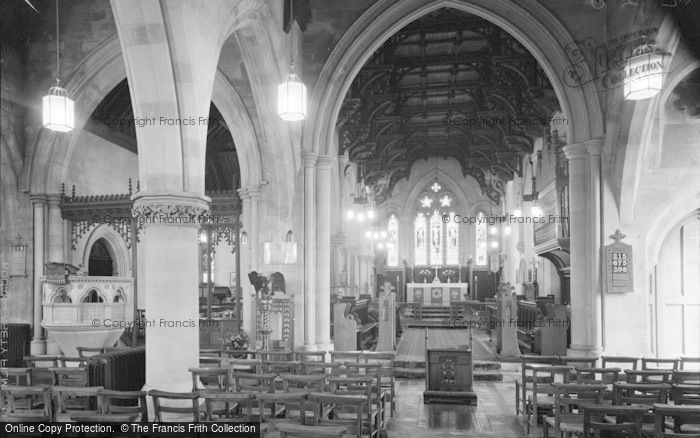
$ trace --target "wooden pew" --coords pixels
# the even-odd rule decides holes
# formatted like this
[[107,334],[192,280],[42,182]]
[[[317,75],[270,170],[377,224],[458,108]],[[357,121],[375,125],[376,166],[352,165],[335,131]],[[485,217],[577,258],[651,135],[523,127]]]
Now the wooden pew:
[[360,300],[348,299],[344,299],[334,305],[334,345],[337,350],[367,350],[375,342],[378,335],[377,321],[369,315],[369,309],[370,301],[365,299]]

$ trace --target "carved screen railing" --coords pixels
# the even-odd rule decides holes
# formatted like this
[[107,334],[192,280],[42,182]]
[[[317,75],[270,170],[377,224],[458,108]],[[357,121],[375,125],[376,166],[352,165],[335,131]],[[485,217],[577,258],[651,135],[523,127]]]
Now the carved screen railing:
[[275,349],[286,349],[291,350],[294,346],[294,295],[281,297],[275,297],[270,300],[269,313],[266,317],[265,312],[266,306],[256,297],[253,301],[254,305],[255,323],[255,332],[252,337],[256,344],[256,348],[262,347],[264,332],[266,325],[266,319],[267,317],[270,331],[270,348]]

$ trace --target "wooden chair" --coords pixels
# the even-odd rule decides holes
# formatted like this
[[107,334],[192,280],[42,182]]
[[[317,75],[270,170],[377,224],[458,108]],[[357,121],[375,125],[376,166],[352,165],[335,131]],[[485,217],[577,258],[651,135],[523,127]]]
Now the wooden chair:
[[[99,414],[120,415],[133,415],[140,419],[141,422],[148,422],[147,392],[143,391],[121,391],[102,389],[97,391],[98,407]],[[118,400],[118,404],[113,402]]]
[[619,375],[621,371],[619,368],[576,368],[576,381],[580,384],[596,384],[611,385],[619,380]]
[[364,352],[362,358],[367,363],[380,363],[384,365],[383,369],[381,371],[381,385],[386,397],[390,400],[390,416],[393,417],[395,410],[395,401],[396,386],[394,372],[395,352],[382,352],[370,351],[368,352]]
[[229,358],[222,361],[222,367],[228,368],[230,371],[235,372],[262,373],[263,369],[263,361],[260,359],[241,359]]
[[[228,392],[224,393],[204,393],[200,395],[204,402],[205,410],[204,417],[204,421],[227,422],[250,422],[253,420],[252,415],[252,407],[254,403],[254,394],[250,393],[233,393]],[[229,408],[223,415],[218,407],[223,405]]]
[[[679,406],[664,404],[653,404],[654,414],[654,438],[687,438],[691,437],[700,438],[700,428],[697,427],[700,420],[700,406]],[[687,423],[692,423],[694,427],[692,432],[688,433],[683,426]],[[667,422],[667,418],[671,419]]]
[[671,399],[675,405],[700,405],[700,385],[690,384],[671,384]]
[[301,362],[297,361],[281,361],[263,360],[263,373],[274,373],[278,374],[283,373],[301,373]]
[[66,356],[58,358],[58,360],[60,367],[86,367],[88,364],[89,357],[64,357]]
[[279,377],[282,382],[282,388],[284,392],[325,392],[327,387],[326,382],[326,375],[322,374],[312,375],[286,374],[280,374]]
[[667,370],[658,369],[654,370],[625,370],[625,378],[627,383],[670,383],[673,374],[673,370]]
[[[259,416],[257,420],[261,423],[270,423],[274,425],[281,423],[289,423],[304,424],[306,416],[300,413],[306,413],[307,393],[301,392],[281,392],[277,393],[259,393],[255,395],[258,405],[258,410]],[[293,415],[293,411],[299,412],[299,415]],[[269,410],[270,415],[267,414]]]
[[386,420],[385,413],[385,403],[390,397],[390,392],[383,390],[381,382],[382,378],[387,374],[387,368],[381,363],[362,363],[346,362],[344,365],[348,377],[365,376],[370,376],[376,380],[373,383],[374,389],[371,398],[371,403],[375,405],[378,416],[377,428],[384,428]]
[[79,357],[87,357],[95,355],[104,354],[105,352],[105,348],[103,347],[76,347]]
[[86,367],[69,367],[67,368],[61,367],[49,368],[52,376],[52,384],[55,386],[65,386],[84,387],[88,386],[88,371]]
[[602,364],[601,364],[603,368],[611,367],[611,365],[614,367],[618,367],[622,369],[628,369],[637,370],[639,359],[635,357],[621,356],[602,356],[601,359]]
[[265,361],[293,361],[294,352],[291,350],[255,350],[255,358]]
[[200,348],[199,353],[200,358],[203,357],[216,357],[220,358],[223,357],[223,350],[221,349],[201,349]]
[[[624,382],[618,382],[613,385],[614,399],[614,404],[618,406],[630,405],[645,406],[650,410],[656,402],[662,404],[667,403],[671,388],[671,384],[657,383],[652,383],[632,384]],[[653,414],[648,413],[642,416],[642,432],[648,434],[653,434],[654,420]]]
[[667,359],[659,358],[642,358],[641,361],[642,366],[641,370],[671,370],[678,369],[679,359],[677,358],[671,358]]
[[548,438],[550,427],[554,429],[555,437],[561,437],[564,433],[568,436],[575,434],[579,436],[583,434],[583,412],[581,407],[582,403],[589,403],[598,404],[602,403],[604,393],[607,388],[607,385],[591,384],[554,384],[555,396],[553,413],[553,417],[545,417],[543,423],[543,434],[544,438]]
[[327,353],[326,351],[294,351],[293,356],[293,360],[301,362],[325,362],[325,360]]
[[[380,402],[375,398],[378,390],[377,378],[370,376],[336,377],[333,376],[328,378],[330,392],[337,395],[343,395],[360,396],[364,398],[363,407],[363,434],[366,429],[369,435],[374,435],[382,425],[381,418],[382,414]],[[342,413],[341,407],[333,410],[334,414]]]
[[336,376],[340,375],[341,370],[343,367],[343,363],[339,362],[302,362],[302,372],[307,375],[316,374],[334,375]]
[[[5,376],[7,380],[7,384],[18,386],[32,386],[31,377],[31,368],[13,367],[2,367],[0,370],[0,376]],[[14,378],[14,383],[10,382]]]
[[[54,416],[51,392],[51,386],[29,386],[5,385],[0,388],[0,420],[7,422],[22,421],[10,418],[26,418],[27,420],[36,419],[40,421],[54,421]],[[39,400],[38,404],[35,400]]]
[[547,356],[521,355],[521,376],[520,380],[516,380],[515,393],[516,415],[526,412],[527,391],[532,389],[532,375],[531,370],[527,365],[534,363],[550,364],[552,365],[556,364],[559,358],[555,356]]
[[94,414],[98,413],[97,407],[98,405],[98,391],[105,388],[101,386],[86,387],[66,386],[53,386],[52,391],[55,404],[55,408],[54,421],[62,422],[69,421],[71,415],[75,413]]
[[528,435],[537,428],[540,416],[551,414],[554,409],[555,383],[568,383],[571,375],[572,367],[560,365],[534,364],[530,364],[526,367],[532,371],[531,392],[531,397],[525,405],[524,412],[526,415],[527,433]]
[[[163,420],[162,413],[187,414],[191,415],[192,420],[184,420],[189,421],[198,422],[200,417],[199,412],[199,394],[195,392],[187,393],[178,393],[155,390],[149,390],[148,395],[153,399],[154,415],[154,422],[162,422]],[[190,400],[193,405],[190,407],[183,407],[167,406],[162,404],[163,400],[179,401]]]
[[222,366],[223,359],[219,357],[200,356],[199,361],[199,363],[200,367],[205,368],[221,368]]
[[324,438],[343,437],[348,428],[344,427],[320,426],[311,426],[289,423],[283,423],[276,425],[276,427],[280,434],[280,438],[296,437],[301,438],[313,437],[316,438]]
[[679,370],[700,370],[700,357],[681,356],[679,362]]
[[[229,370],[222,368],[190,368],[187,370],[191,373],[192,381],[192,392],[199,392],[203,393],[208,392],[226,392],[230,389],[229,378]],[[203,389],[200,385],[200,382],[204,387]]]
[[[366,398],[360,395],[342,395],[323,393],[309,393],[308,400],[314,403],[314,425],[327,426],[327,425],[344,426],[348,429],[346,432],[360,438],[364,435],[375,436],[371,422],[367,422],[364,417]],[[333,413],[332,417],[325,411],[328,406]]]
[[583,404],[583,438],[600,437],[602,432],[606,432],[622,434],[636,438],[642,438],[642,428],[643,418],[649,411],[649,407],[643,406],[618,406],[603,404]]
[[56,356],[24,356],[23,358],[27,367],[31,368],[32,385],[53,385],[53,375],[49,368],[54,368],[59,366],[59,358]]
[[232,380],[233,388],[234,392],[275,392],[275,380],[277,376],[276,374],[266,373],[259,373],[257,374],[241,372],[233,372],[229,375]]
[[672,376],[672,383],[683,384],[700,385],[700,371],[680,370],[674,370]]
[[346,362],[350,361],[359,363],[361,358],[365,354],[361,351],[330,351],[331,362]]

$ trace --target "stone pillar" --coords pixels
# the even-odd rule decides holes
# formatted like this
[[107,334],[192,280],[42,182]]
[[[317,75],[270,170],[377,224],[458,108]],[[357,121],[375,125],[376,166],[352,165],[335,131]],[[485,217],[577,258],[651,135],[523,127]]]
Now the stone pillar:
[[589,268],[590,281],[587,307],[590,313],[588,339],[592,341],[593,351],[599,355],[602,351],[602,261],[601,253],[602,249],[602,209],[601,204],[602,200],[601,181],[601,152],[603,145],[603,139],[593,139],[585,143],[589,154],[589,222],[590,232],[588,246]]
[[47,261],[52,262],[68,262],[64,256],[64,233],[65,227],[60,208],[61,195],[48,195],[48,214],[47,218],[48,234],[48,256]]
[[249,233],[250,255],[250,262],[251,270],[257,271],[259,266],[258,262],[259,252],[259,238],[258,215],[258,209],[259,197],[261,189],[260,186],[251,186],[246,188],[248,195],[250,198],[250,223],[248,227]]
[[363,254],[358,256],[359,274],[359,284],[358,282],[359,290],[359,294],[367,294],[371,293],[369,290],[369,269],[368,256]]
[[[332,254],[331,282],[331,286],[346,286],[350,283],[348,280],[349,274],[347,267],[347,259],[345,247],[346,235],[342,233],[338,233],[333,236],[331,240]],[[343,271],[345,271],[345,279],[343,279]]]
[[43,195],[32,195],[31,199],[33,207],[33,275],[34,279],[33,286],[33,337],[30,346],[30,351],[32,355],[36,355],[45,354],[45,342],[42,338],[42,331],[41,322],[43,318],[43,310],[42,303],[43,299],[41,278],[44,274],[45,252],[45,243],[44,239],[45,223],[45,205],[47,201],[47,197]]
[[336,165],[336,157],[323,155],[318,157],[316,169],[316,277],[316,342],[321,350],[326,349],[330,346],[330,287],[331,265],[331,168]]
[[133,212],[144,224],[142,239],[143,256],[141,260],[148,270],[142,282],[145,293],[146,323],[146,349],[148,356],[146,363],[146,387],[170,390],[185,390],[191,386],[191,376],[187,368],[199,366],[199,333],[198,288],[199,244],[198,235],[199,225],[208,208],[207,201],[202,198],[170,195],[154,195],[135,199]]
[[315,320],[316,304],[316,229],[316,211],[315,207],[316,193],[315,183],[317,154],[306,152],[302,154],[302,162],[304,170],[304,284],[304,304],[303,308],[304,324],[304,344],[306,348],[314,348],[316,343],[316,324]]
[[592,280],[592,272],[593,268],[591,254],[595,250],[591,245],[593,237],[591,222],[591,202],[593,198],[591,194],[591,176],[589,168],[589,157],[587,146],[583,144],[574,144],[565,147],[564,151],[569,162],[569,192],[571,236],[570,241],[571,265],[571,342],[569,354],[578,356],[585,355],[597,355],[600,351],[600,346],[596,340],[596,325],[594,301],[591,297],[601,292],[594,290],[599,288],[599,284],[594,284]]

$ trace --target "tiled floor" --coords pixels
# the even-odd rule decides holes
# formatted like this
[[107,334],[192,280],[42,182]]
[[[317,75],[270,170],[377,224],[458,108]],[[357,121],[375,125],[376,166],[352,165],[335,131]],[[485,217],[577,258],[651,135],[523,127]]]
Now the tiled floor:
[[[506,438],[526,436],[525,431],[515,413],[515,379],[517,372],[517,365],[504,363],[502,371],[504,378],[504,382],[474,382],[474,390],[478,397],[477,406],[430,404],[423,404],[424,380],[399,380],[397,390],[397,404],[395,416],[389,420],[387,430],[389,437],[413,438],[454,437],[460,436]],[[425,333],[423,329],[408,329],[404,332],[397,348],[397,360],[425,361]],[[467,344],[467,330],[447,329],[430,329],[429,342],[431,347],[452,347]],[[473,344],[474,360],[479,361],[496,359],[485,333],[474,332]]]
[[454,437],[458,436],[506,438],[527,436],[515,414],[514,397],[515,385],[511,382],[476,382],[473,387],[478,397],[477,406],[470,406],[435,404],[424,404],[422,394],[425,388],[424,380],[403,380],[397,383],[397,403],[395,416],[389,420],[387,430],[389,437],[414,438],[427,438]]

